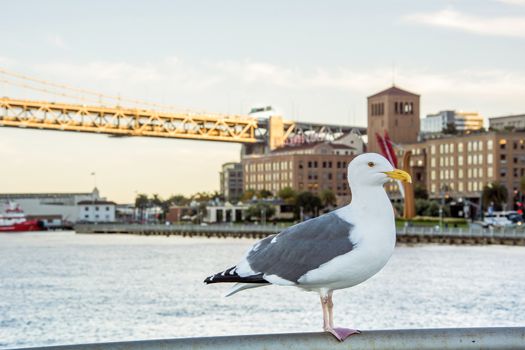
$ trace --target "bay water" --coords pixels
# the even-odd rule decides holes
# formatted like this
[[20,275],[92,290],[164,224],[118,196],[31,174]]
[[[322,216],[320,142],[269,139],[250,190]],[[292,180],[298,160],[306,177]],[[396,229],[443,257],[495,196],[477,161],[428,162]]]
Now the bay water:
[[[71,232],[40,232],[34,233],[0,234],[0,349],[47,345],[244,334],[321,331],[322,315],[318,295],[293,288],[271,286],[247,290],[228,298],[222,297],[230,287],[224,284],[205,285],[201,282],[206,276],[232,266],[255,241],[251,239],[214,239],[121,235],[88,235]],[[334,293],[336,325],[366,330],[371,329],[500,326],[523,326],[525,322],[525,247],[501,246],[466,246],[417,245],[397,247],[391,260],[381,272],[361,285]]]

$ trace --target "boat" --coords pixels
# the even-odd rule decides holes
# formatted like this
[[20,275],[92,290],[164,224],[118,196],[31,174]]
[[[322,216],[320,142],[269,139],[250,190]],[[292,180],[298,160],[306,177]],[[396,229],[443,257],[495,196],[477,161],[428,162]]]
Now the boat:
[[37,231],[41,231],[45,230],[44,222],[37,220],[28,220],[19,204],[9,201],[4,204],[5,205],[0,205],[0,232],[16,232]]

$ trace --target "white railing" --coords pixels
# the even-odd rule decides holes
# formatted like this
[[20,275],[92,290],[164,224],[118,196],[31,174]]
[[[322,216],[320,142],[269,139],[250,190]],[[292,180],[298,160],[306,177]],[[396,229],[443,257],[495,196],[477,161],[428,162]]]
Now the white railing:
[[473,349],[490,349],[494,350],[509,349],[525,349],[525,327],[502,327],[500,328],[467,328],[445,329],[413,329],[364,331],[360,334],[354,335],[341,343],[328,333],[263,334],[259,335],[233,336],[136,341],[79,345],[69,345],[32,348],[27,348],[23,350],[191,350],[235,350],[239,349],[256,350],[262,350],[285,349],[290,350],[339,349],[366,350],[373,349],[377,350],[446,349],[468,350]]

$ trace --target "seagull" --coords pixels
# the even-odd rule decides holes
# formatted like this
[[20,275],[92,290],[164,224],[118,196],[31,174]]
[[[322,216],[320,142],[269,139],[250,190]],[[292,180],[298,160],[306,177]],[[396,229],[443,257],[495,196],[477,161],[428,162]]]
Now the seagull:
[[292,286],[305,290],[319,293],[323,315],[323,329],[336,337],[340,341],[344,341],[349,336],[360,332],[354,329],[333,327],[333,291],[351,287],[361,283],[373,276],[383,268],[393,253],[396,237],[394,211],[383,185],[392,179],[411,182],[411,177],[407,172],[394,168],[384,157],[376,153],[364,153],[354,158],[348,165],[347,177],[352,195],[352,200],[350,204],[330,212],[287,228],[278,234],[269,236],[255,243],[235,266],[204,279],[205,284],[229,282],[236,283],[225,296],[229,296],[246,289],[271,285]]

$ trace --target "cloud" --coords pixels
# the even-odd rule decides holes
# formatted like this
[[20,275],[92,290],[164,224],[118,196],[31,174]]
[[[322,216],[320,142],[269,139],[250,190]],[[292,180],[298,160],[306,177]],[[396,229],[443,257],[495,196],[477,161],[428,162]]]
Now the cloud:
[[[273,64],[268,62],[250,60],[209,62],[185,61],[174,56],[157,61],[138,64],[119,62],[98,61],[84,64],[58,62],[39,64],[28,74],[60,83],[65,83],[102,92],[109,95],[121,95],[123,99],[140,99],[162,103],[169,100],[183,109],[189,107],[217,112],[230,112],[227,100],[231,97],[236,105],[242,98],[243,110],[249,107],[250,103],[263,100],[272,105],[289,105],[291,99],[302,108],[322,110],[323,101],[329,101],[335,96],[351,95],[353,100],[358,101],[390,84],[391,67],[381,67],[365,70],[347,66],[323,66],[308,68]],[[496,110],[498,105],[506,105],[501,101],[521,101],[525,93],[525,70],[493,69],[468,69],[448,71],[440,71],[428,68],[420,69],[400,67],[396,77],[396,85],[419,92],[424,95],[455,99],[461,96],[467,99],[492,99]],[[92,97],[91,103],[99,103],[98,97]],[[348,106],[340,106],[343,116]],[[319,100],[312,100],[310,96],[318,96]],[[113,103],[103,99],[102,104]],[[17,71],[25,71],[21,66]],[[32,98],[30,93],[24,96]]]
[[52,45],[57,48],[62,48],[60,49],[66,48],[66,44],[62,36],[54,34],[55,35],[50,35],[47,37],[47,41]]
[[[470,15],[459,12],[452,9],[446,9],[436,12],[418,13],[410,14],[404,17],[405,21],[432,26],[454,29],[483,35],[516,37],[525,38],[525,16],[489,17],[483,17]],[[524,1],[512,0],[506,0],[507,2],[520,3]]]
[[525,0],[498,0],[499,2],[511,5],[525,6]]

